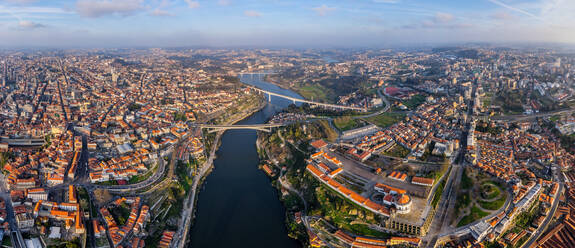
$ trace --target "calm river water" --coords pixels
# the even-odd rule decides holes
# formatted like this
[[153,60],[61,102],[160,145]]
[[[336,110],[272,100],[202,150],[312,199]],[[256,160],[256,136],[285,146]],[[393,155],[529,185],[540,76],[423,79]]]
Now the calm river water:
[[[277,190],[271,186],[269,178],[257,167],[259,162],[256,146],[256,130],[231,130],[224,133],[214,164],[215,168],[207,177],[203,188],[199,194],[195,221],[190,233],[190,246],[215,248],[222,247],[259,247],[290,248],[301,247],[300,243],[288,237],[285,225],[285,209],[279,200]],[[237,124],[256,124],[263,123],[276,113],[289,105],[292,101],[272,97],[272,102],[267,104],[264,108]],[[300,98],[295,92],[280,88],[274,85],[263,81],[263,76],[253,75],[244,75],[239,78],[243,82],[273,92]]]

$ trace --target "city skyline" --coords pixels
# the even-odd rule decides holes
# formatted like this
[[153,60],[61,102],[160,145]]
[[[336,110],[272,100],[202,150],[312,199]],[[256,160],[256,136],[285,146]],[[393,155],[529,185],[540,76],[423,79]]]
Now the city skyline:
[[210,1],[178,0],[127,0],[119,1],[97,0],[61,1],[5,0],[0,2],[0,47],[53,47],[57,48],[114,47],[180,47],[184,46],[215,47],[386,47],[402,45],[448,44],[474,42],[509,43],[575,43],[575,6],[575,2],[560,0],[552,1],[532,0],[484,0],[468,2],[450,1],[381,0],[357,1],[262,1],[218,0]]

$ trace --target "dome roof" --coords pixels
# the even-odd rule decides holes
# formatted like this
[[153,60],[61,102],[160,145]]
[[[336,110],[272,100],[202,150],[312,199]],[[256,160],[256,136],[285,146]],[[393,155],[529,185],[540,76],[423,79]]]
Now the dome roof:
[[402,195],[397,202],[400,205],[405,205],[409,203],[411,199],[410,198],[408,195]]

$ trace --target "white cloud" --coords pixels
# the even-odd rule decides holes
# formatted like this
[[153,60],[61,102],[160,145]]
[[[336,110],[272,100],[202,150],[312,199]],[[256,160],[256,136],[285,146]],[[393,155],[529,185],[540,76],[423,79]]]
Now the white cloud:
[[143,4],[143,0],[124,0],[120,1],[102,0],[79,0],[76,4],[76,9],[79,14],[84,17],[99,17],[113,15],[127,16],[132,15],[139,11],[143,9],[142,2]]
[[436,13],[434,18],[435,22],[440,23],[446,23],[452,21],[454,18],[452,14],[439,12],[437,13]]
[[194,9],[194,8],[198,8],[200,7],[200,3],[197,1],[189,0],[185,0],[185,1],[188,5],[188,7]]
[[219,0],[218,3],[218,5],[223,6],[227,6],[231,5],[231,1],[229,0]]
[[335,10],[337,8],[332,7],[329,7],[324,4],[318,7],[311,9],[314,10],[318,15],[323,16],[327,15],[330,12]]
[[170,12],[164,10],[158,9],[154,9],[150,14],[154,16],[174,16],[174,14]]
[[452,14],[441,12],[437,12],[431,17],[423,19],[413,23],[401,26],[400,28],[405,29],[416,29],[420,28],[427,29],[440,29],[447,28],[451,29],[458,28],[467,28],[472,26],[467,23],[455,23],[452,21],[456,18]]
[[260,17],[261,15],[261,13],[253,10],[246,10],[244,13],[245,16],[252,17]]
[[0,5],[0,13],[22,14],[37,14],[41,13],[48,14],[62,14],[73,13],[60,8],[48,7],[44,7],[22,6],[4,6]]
[[488,0],[488,1],[500,6],[507,9],[515,12],[520,13],[527,16],[537,19],[542,20],[539,16],[536,15],[526,11],[509,5],[498,0]]
[[573,31],[575,27],[575,1],[571,0],[557,0],[553,1],[545,1],[541,3],[540,14],[539,16],[548,24],[550,24],[554,26],[567,27],[571,28],[570,32],[574,33]]
[[22,20],[18,22],[18,27],[22,29],[32,29],[41,28],[45,27],[45,25],[38,23],[30,21],[24,20]]

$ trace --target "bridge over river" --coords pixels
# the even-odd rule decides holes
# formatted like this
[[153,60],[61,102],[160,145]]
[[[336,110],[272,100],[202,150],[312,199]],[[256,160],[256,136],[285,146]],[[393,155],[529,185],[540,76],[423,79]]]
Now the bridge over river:
[[283,126],[290,124],[291,123],[280,123],[258,124],[254,124],[232,125],[219,125],[203,124],[199,124],[194,123],[189,125],[193,127],[198,127],[204,129],[209,129],[209,132],[216,132],[221,130],[238,129],[251,129],[263,131],[267,132],[271,132],[271,128]]
[[282,98],[293,101],[294,105],[297,102],[310,104],[311,105],[319,106],[327,108],[337,109],[344,110],[354,110],[364,112],[368,111],[367,110],[366,108],[357,107],[342,105],[323,103],[307,100],[289,96],[284,95],[272,92],[255,87],[251,86],[249,86],[250,89],[260,93],[266,94],[268,95],[268,99],[271,103],[271,96],[274,96]]

